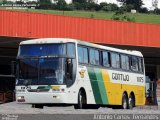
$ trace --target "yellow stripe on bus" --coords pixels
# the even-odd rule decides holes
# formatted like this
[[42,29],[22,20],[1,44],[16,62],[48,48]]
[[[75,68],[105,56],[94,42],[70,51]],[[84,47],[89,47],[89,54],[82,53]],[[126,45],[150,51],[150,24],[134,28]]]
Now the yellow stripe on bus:
[[144,91],[145,87],[143,86],[131,85],[123,84],[115,83],[111,83],[111,80],[109,75],[108,70],[104,69],[102,69],[102,73],[103,81],[105,86],[106,94],[108,99],[108,103],[111,105],[121,105],[122,101],[122,96],[124,91],[126,91],[128,94],[128,98],[130,94],[133,91],[135,95],[136,99],[136,105],[144,105],[145,103],[145,99],[141,99],[146,97],[144,97],[145,95]]

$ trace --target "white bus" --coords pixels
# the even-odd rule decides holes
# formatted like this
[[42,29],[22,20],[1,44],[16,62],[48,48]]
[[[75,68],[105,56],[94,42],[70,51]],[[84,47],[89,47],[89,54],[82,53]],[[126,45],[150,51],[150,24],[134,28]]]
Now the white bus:
[[29,103],[37,107],[41,107],[45,104],[61,104],[74,105],[78,109],[82,109],[88,105],[120,105],[123,109],[132,108],[137,105],[145,105],[145,73],[143,55],[138,51],[131,51],[118,49],[90,43],[77,40],[73,39],[61,38],[46,38],[44,39],[37,39],[25,41],[21,42],[19,48],[17,59],[17,67],[16,90],[16,101],[19,103]]

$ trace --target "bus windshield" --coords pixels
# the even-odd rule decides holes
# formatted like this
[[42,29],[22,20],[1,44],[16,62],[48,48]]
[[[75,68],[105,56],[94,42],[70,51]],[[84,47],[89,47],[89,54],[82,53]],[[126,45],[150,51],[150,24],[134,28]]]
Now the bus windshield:
[[61,58],[38,58],[40,59],[34,58],[31,58],[27,59],[19,59],[18,62],[18,81],[17,85],[45,85],[64,84],[64,78],[63,63],[63,59]]
[[22,45],[19,47],[19,51],[18,56],[62,56],[66,55],[66,45],[64,44],[37,44],[39,45],[35,44],[31,44],[33,45]]

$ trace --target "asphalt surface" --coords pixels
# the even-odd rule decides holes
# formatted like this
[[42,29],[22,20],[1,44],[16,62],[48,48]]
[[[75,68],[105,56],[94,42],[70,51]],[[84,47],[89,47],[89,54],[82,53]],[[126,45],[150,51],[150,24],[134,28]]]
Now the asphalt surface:
[[[121,115],[119,114],[130,115],[128,117],[124,118],[121,117],[120,119],[128,119],[132,120],[133,119],[133,115],[137,115],[141,114],[146,115],[150,114],[151,115],[158,115],[157,117],[152,120],[156,119],[159,120],[160,118],[160,108],[151,106],[137,107],[133,108],[135,109],[130,110],[114,109],[105,107],[101,107],[98,109],[91,109],[75,110],[73,106],[60,106],[46,107],[46,105],[43,109],[33,108],[32,108],[30,104],[19,104],[15,102],[11,102],[11,103],[0,104],[0,120],[37,120],[35,119],[42,120],[68,120],[66,119],[73,120],[79,120],[83,119],[87,120],[94,119],[116,119],[114,118],[115,116],[113,115]],[[99,118],[99,115],[106,115],[104,116],[100,116]],[[131,114],[132,116],[131,118],[129,117]]]

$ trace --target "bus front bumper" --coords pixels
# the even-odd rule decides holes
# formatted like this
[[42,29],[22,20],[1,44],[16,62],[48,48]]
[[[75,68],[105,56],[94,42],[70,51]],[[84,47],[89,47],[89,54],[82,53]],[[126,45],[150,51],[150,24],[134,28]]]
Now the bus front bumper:
[[19,103],[45,103],[43,104],[48,103],[68,103],[67,99],[68,101],[67,94],[65,93],[18,93],[20,94],[16,94],[16,101]]

